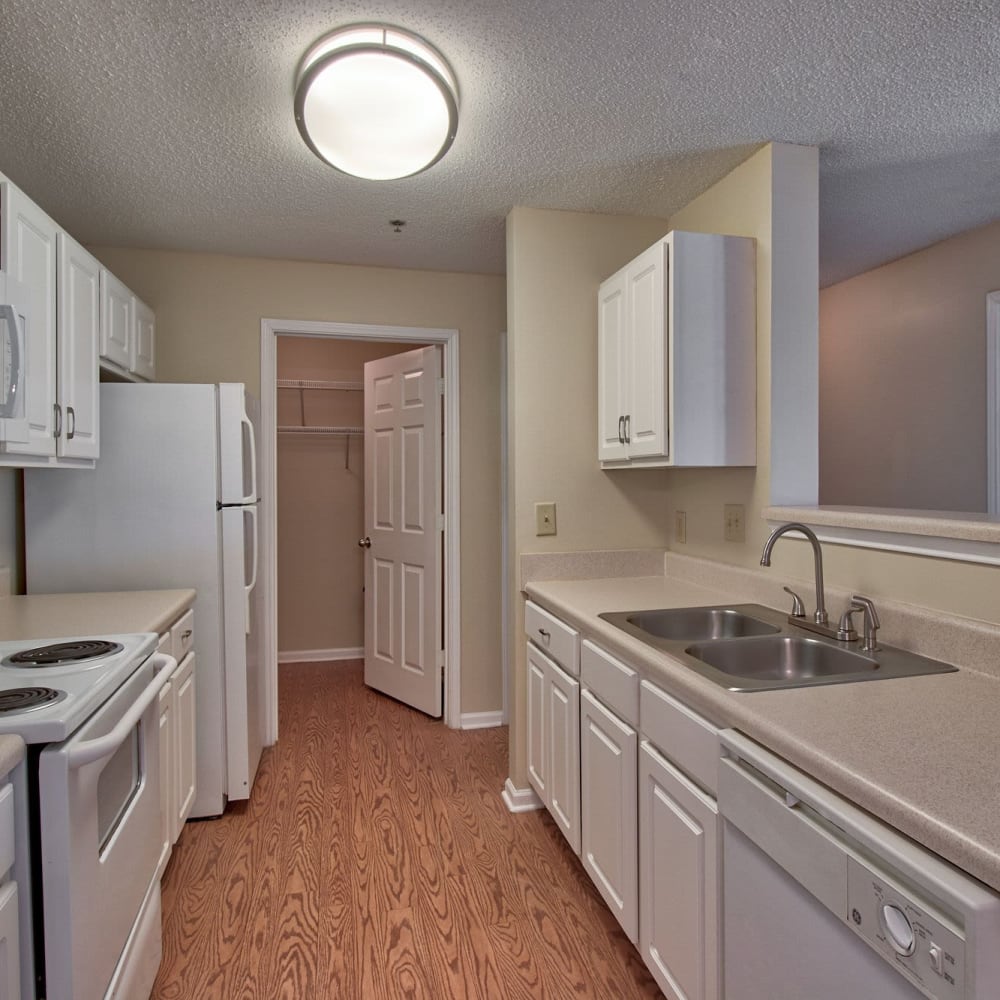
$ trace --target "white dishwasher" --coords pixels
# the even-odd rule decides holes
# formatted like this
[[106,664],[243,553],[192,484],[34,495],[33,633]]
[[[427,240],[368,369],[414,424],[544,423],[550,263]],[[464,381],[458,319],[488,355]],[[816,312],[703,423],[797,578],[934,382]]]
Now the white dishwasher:
[[1000,895],[914,843],[735,731],[724,731],[717,803],[723,819],[724,994],[727,1000],[992,1000],[1000,999]]

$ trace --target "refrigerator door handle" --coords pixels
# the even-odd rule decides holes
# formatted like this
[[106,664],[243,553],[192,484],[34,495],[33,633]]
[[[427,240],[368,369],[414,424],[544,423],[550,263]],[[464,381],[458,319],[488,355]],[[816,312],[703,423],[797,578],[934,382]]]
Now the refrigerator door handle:
[[241,422],[246,428],[248,432],[250,451],[250,484],[251,492],[242,498],[244,503],[254,503],[258,500],[257,491],[257,476],[255,431],[253,423],[244,411],[241,415]]
[[250,635],[251,627],[251,599],[252,593],[257,584],[259,556],[257,508],[253,506],[245,508],[244,513],[251,515],[253,536],[252,552],[253,556],[251,580],[244,585],[245,594],[245,633]]

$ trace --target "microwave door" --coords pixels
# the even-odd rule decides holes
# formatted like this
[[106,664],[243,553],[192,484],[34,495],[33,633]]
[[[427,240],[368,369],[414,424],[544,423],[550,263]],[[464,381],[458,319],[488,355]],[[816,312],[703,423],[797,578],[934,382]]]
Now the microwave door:
[[29,422],[27,416],[25,396],[27,386],[26,373],[28,310],[20,294],[20,286],[8,280],[8,302],[0,305],[0,437],[4,443],[27,443],[29,439]]

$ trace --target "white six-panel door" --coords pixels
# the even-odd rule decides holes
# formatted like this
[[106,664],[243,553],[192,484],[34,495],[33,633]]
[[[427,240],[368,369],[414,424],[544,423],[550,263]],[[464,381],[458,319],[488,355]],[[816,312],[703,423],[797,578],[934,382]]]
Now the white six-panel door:
[[365,415],[365,601],[365,683],[436,718],[442,715],[442,438],[442,418],[439,349],[430,346],[364,364]]

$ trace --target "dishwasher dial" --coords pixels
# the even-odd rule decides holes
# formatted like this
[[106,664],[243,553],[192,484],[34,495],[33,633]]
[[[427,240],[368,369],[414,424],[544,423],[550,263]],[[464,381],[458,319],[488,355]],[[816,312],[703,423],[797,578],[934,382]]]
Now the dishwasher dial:
[[908,918],[901,908],[891,903],[886,903],[881,908],[880,914],[882,925],[889,943],[898,954],[905,957],[912,955],[915,949],[915,936],[913,928]]

